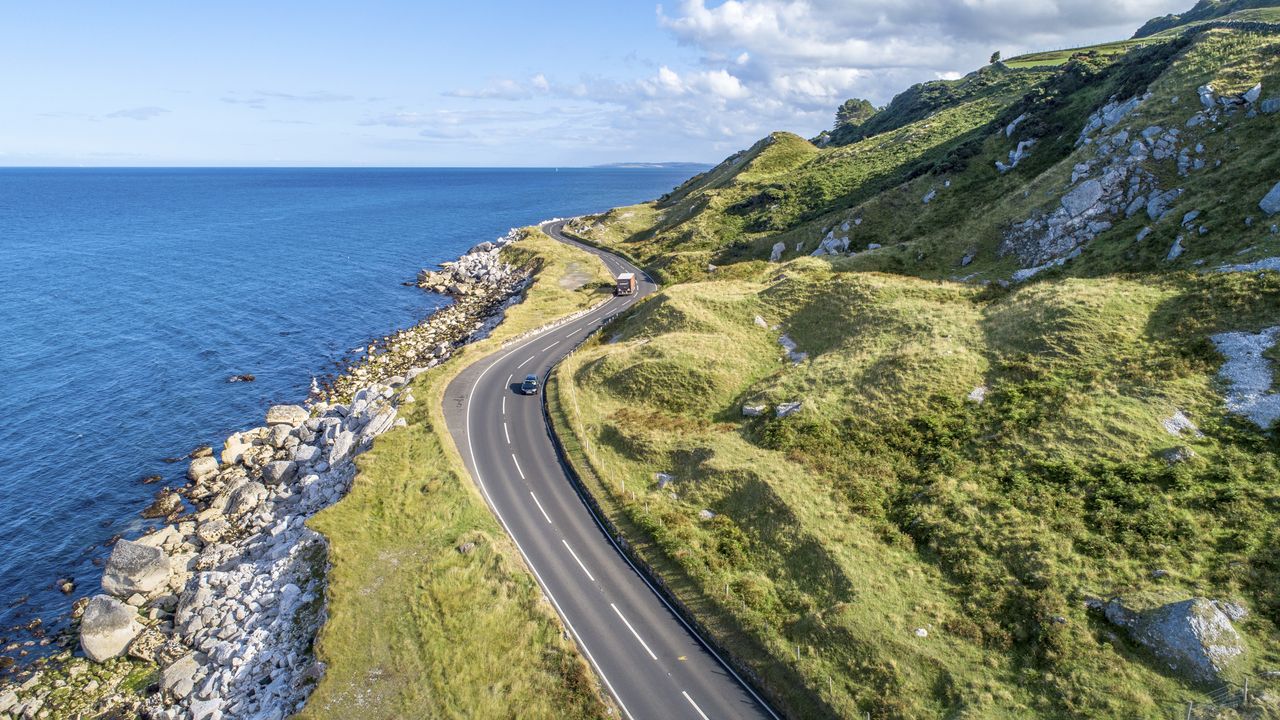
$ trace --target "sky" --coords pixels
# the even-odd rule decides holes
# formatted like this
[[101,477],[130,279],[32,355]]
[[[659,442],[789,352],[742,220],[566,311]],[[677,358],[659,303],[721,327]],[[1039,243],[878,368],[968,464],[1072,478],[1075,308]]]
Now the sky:
[[777,129],[810,137],[831,126],[836,106],[854,96],[882,105],[914,82],[960,76],[982,66],[996,49],[1007,58],[1023,52],[1078,46],[1127,37],[1147,18],[1188,9],[1192,0],[668,0],[661,4],[643,0],[520,0],[309,2],[212,2],[6,2],[0,29],[0,166],[582,166],[612,162],[717,161]]

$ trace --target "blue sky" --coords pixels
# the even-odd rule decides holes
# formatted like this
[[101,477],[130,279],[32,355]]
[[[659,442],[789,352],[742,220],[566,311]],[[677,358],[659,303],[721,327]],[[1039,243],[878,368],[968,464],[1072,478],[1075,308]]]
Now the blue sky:
[[880,104],[913,82],[968,73],[997,49],[1013,53],[1123,38],[1146,18],[1189,7],[1190,0],[708,0],[557,2],[252,2],[70,2],[8,3],[0,29],[0,66],[5,68],[0,109],[0,165],[229,165],[568,166],[623,161],[716,161],[777,128],[810,136],[829,125],[838,102],[856,95]]

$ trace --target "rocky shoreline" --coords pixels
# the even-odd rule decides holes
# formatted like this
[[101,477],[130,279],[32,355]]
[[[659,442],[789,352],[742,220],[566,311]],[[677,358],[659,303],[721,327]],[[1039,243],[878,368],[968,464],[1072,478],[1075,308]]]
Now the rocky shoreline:
[[272,406],[263,426],[230,435],[219,454],[208,448],[194,454],[182,490],[162,489],[145,513],[165,519],[166,525],[137,539],[117,541],[103,571],[103,594],[77,599],[72,616],[83,658],[68,651],[36,663],[0,689],[0,720],[58,717],[143,717],[168,720],[281,719],[298,711],[323,672],[311,649],[325,616],[326,542],[304,522],[345,495],[357,473],[353,458],[369,447],[377,436],[404,423],[398,408],[415,400],[409,386],[414,377],[450,358],[458,347],[486,336],[530,284],[533,267],[513,267],[500,256],[503,248],[525,237],[515,229],[499,241],[479,244],[457,260],[418,274],[419,287],[449,295],[455,300],[417,325],[369,344],[366,355],[326,383],[314,382],[306,405]]

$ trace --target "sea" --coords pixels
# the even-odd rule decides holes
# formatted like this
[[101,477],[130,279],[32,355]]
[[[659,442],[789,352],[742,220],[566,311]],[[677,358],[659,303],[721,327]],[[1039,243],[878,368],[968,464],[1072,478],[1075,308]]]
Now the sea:
[[[183,485],[187,454],[204,443],[217,448],[231,432],[259,425],[269,404],[303,402],[313,379],[330,374],[367,341],[418,322],[448,301],[409,285],[419,269],[455,258],[474,245],[540,220],[588,213],[657,197],[687,179],[693,169],[0,169],[0,391],[5,411],[0,420],[0,654],[21,662],[42,652],[23,627],[50,634],[63,625],[73,599],[98,592],[102,565],[115,538],[137,536],[149,526],[139,515],[161,487]],[[75,592],[65,596],[56,585],[64,577],[75,580]],[[231,383],[229,377],[248,373],[255,381]]]

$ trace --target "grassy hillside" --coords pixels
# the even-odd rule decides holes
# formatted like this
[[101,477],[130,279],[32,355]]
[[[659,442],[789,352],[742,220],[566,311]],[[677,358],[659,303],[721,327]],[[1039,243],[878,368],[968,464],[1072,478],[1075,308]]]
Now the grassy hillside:
[[[491,339],[466,348],[451,361],[418,377],[411,386],[418,402],[404,407],[409,426],[388,432],[358,460],[359,473],[348,496],[310,521],[329,540],[331,567],[328,592],[328,619],[319,638],[318,654],[327,668],[301,719],[442,717],[543,718],[611,716],[612,708],[509,540],[468,478],[444,426],[440,405],[444,388],[457,372],[504,340],[605,299],[610,279],[598,259],[536,233],[507,249],[513,263],[538,262],[543,268],[523,303],[511,309]],[[475,547],[465,555],[458,549],[469,542]]]
[[1276,18],[1275,10],[1278,4],[1275,0],[1199,0],[1191,10],[1185,13],[1168,15],[1150,20],[1135,33],[1134,38],[1143,38],[1167,32],[1191,25],[1216,20],[1237,20],[1273,22]]
[[[625,535],[734,657],[753,670],[782,708],[797,717],[1164,717],[1248,675],[1256,685],[1280,663],[1279,440],[1224,407],[1223,360],[1209,336],[1280,326],[1280,281],[1274,273],[1205,271],[1280,256],[1280,228],[1257,205],[1280,178],[1280,113],[1259,112],[1260,101],[1280,94],[1280,35],[1231,29],[1191,29],[1059,56],[1020,60],[1021,69],[991,67],[948,86],[917,86],[856,128],[867,137],[826,138],[824,148],[779,132],[656,201],[582,219],[573,231],[639,259],[669,286],[563,364],[548,392],[554,415],[581,474]],[[1191,681],[1084,603],[1118,596],[1141,608],[1198,596],[1241,603],[1245,658],[1215,683]],[[1239,97],[1259,82],[1263,92],[1251,105]],[[1012,169],[1010,151],[1034,141]],[[1196,91],[1212,85],[1211,112]],[[786,355],[783,336],[803,355]]]

